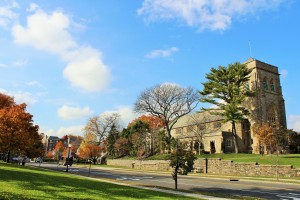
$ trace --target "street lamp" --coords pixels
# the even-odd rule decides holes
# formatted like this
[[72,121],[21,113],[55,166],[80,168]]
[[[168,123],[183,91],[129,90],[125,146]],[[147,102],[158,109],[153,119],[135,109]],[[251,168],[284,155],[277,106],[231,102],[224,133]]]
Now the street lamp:
[[68,144],[67,157],[65,162],[67,169],[66,167],[66,172],[68,172],[68,166],[72,164],[70,164],[71,162],[70,161],[70,157],[71,151],[70,150],[72,146],[72,144],[70,144],[70,139],[68,136]]

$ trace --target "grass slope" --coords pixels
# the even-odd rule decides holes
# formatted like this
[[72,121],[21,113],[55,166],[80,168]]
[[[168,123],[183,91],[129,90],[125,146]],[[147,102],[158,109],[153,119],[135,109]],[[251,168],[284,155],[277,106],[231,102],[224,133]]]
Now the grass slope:
[[[199,156],[199,155],[196,157],[201,158],[221,158],[225,160],[231,160],[235,162],[256,162],[259,164],[265,164],[276,165],[277,161],[277,156],[275,155],[264,155],[262,156],[258,154],[244,154],[241,153],[237,154],[222,154],[224,155],[218,154],[207,154]],[[300,154],[282,154],[278,156],[278,164],[281,165],[291,165],[296,168],[300,168]]]
[[69,174],[58,172],[48,171],[41,169],[34,169],[26,167],[2,163],[0,163],[0,199],[109,199],[113,200],[124,199],[156,199],[160,200],[169,199],[192,199],[191,197],[187,197],[163,193],[155,191],[145,190],[108,183],[82,178]]

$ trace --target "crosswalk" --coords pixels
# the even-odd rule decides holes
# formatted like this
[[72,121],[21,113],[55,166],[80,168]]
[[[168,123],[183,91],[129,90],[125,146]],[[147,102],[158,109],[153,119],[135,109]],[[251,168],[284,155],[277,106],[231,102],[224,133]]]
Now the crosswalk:
[[287,193],[285,194],[276,195],[282,200],[300,200],[300,192],[299,194],[297,193]]

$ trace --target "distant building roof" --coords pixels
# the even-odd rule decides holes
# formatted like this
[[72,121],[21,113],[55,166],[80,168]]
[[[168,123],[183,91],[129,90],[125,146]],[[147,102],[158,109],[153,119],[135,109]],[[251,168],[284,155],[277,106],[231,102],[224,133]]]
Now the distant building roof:
[[60,138],[56,136],[49,136],[49,140],[60,140]]

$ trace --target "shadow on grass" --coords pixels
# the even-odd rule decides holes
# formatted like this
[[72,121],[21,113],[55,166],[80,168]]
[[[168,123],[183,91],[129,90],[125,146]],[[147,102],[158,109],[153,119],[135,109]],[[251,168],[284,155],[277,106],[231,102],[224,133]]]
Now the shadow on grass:
[[190,198],[153,191],[139,189],[102,182],[94,180],[90,180],[63,173],[48,171],[41,169],[35,169],[24,167],[5,164],[0,164],[0,189],[0,198],[9,199],[113,199],[177,199],[190,199]]
[[300,154],[299,156],[282,156],[282,155],[279,157],[284,158],[288,158],[286,159],[293,158],[300,158]]
[[300,198],[300,194],[299,190],[294,188],[282,189],[274,189],[272,190],[260,187],[249,187],[248,189],[235,187],[237,188],[236,189],[232,188],[233,189],[229,189],[218,187],[207,187],[203,188],[193,188],[192,190],[196,192],[200,192],[204,194],[207,193],[211,195],[212,193],[214,196],[225,197],[231,199],[253,200],[262,200],[269,199],[273,200],[290,199],[298,199]]

